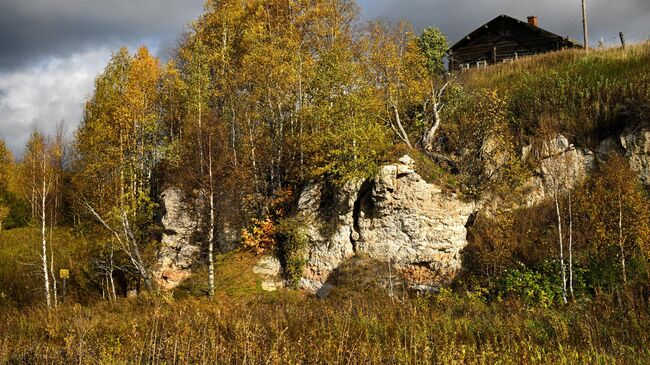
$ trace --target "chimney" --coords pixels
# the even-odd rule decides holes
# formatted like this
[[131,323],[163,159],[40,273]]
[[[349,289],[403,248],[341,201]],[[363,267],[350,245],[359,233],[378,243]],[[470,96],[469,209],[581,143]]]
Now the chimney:
[[535,27],[539,27],[538,17],[536,16],[528,16],[528,24],[533,26]]

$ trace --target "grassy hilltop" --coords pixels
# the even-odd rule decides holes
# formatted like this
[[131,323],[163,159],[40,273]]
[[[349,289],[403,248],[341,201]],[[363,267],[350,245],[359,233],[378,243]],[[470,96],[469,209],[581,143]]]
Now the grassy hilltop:
[[482,71],[465,73],[461,78],[471,87],[496,90],[507,99],[509,112],[513,120],[513,126],[523,137],[537,134],[549,119],[559,131],[583,144],[588,145],[625,128],[649,124],[650,117],[650,42],[625,48],[595,49],[586,54],[583,50],[569,50],[521,59],[516,62],[494,66]]

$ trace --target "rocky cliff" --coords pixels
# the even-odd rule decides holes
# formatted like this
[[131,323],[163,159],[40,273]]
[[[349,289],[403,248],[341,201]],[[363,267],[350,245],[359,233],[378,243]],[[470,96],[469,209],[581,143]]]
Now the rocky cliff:
[[158,252],[158,261],[154,271],[154,278],[161,287],[167,290],[171,290],[175,288],[184,280],[190,276],[192,267],[201,249],[200,237],[202,234],[201,229],[203,222],[202,216],[203,206],[201,199],[197,199],[189,203],[186,196],[177,188],[168,188],[160,196],[164,210],[164,215],[161,222],[164,229]]
[[384,166],[376,178],[363,181],[351,182],[339,188],[322,184],[312,184],[302,192],[299,203],[299,213],[313,217],[308,229],[311,246],[301,285],[305,289],[312,292],[326,292],[328,277],[341,263],[355,255],[361,255],[380,261],[391,262],[409,278],[412,286],[434,287],[449,282],[461,268],[460,252],[466,245],[466,225],[476,206],[472,203],[463,201],[452,195],[444,194],[439,187],[426,182],[415,172],[413,159],[405,155],[397,164]]
[[[498,206],[533,206],[550,197],[555,189],[570,189],[578,182],[586,178],[598,160],[605,160],[610,153],[626,156],[632,168],[646,185],[650,185],[650,131],[641,129],[626,132],[603,140],[596,149],[577,148],[562,134],[523,149],[520,157],[533,167],[533,176],[522,186],[524,201],[513,204],[499,199],[490,201],[488,196],[477,203],[464,201],[453,194],[443,193],[440,188],[423,180],[417,172],[412,159],[405,155],[398,163],[383,166],[375,178],[362,181],[351,181],[341,187],[325,183],[313,183],[306,186],[301,193],[297,209],[299,214],[310,217],[307,229],[310,242],[301,287],[310,292],[325,294],[331,289],[328,279],[342,263],[356,255],[391,264],[398,269],[414,288],[434,288],[451,280],[462,267],[460,251],[467,245],[467,226],[473,214],[481,211],[487,214]],[[159,260],[154,273],[155,278],[163,288],[172,289],[188,277],[201,249],[203,203],[199,200],[189,203],[180,190],[172,188],[165,191],[161,197],[166,212],[162,221],[165,230],[159,252]],[[265,256],[256,269],[264,279],[264,289],[274,290],[282,286],[280,263],[271,256]],[[235,230],[221,229],[218,238],[232,248],[237,240]]]
[[630,168],[638,174],[639,178],[643,184],[650,187],[650,130],[637,129],[635,130],[627,130],[618,135],[607,138],[601,141],[597,148],[592,149],[575,147],[564,135],[558,135],[543,142],[537,146],[527,146],[522,149],[522,159],[528,160],[534,169],[534,175],[526,184],[528,188],[527,205],[532,206],[551,196],[555,189],[564,190],[571,189],[578,183],[584,180],[594,168],[598,161],[603,162],[611,155],[618,155],[626,157],[630,164]]
[[650,130],[640,129],[629,130],[621,134],[618,140],[618,144],[614,141],[612,146],[609,149],[609,151],[622,153],[629,159],[631,169],[639,174],[640,179],[646,186],[650,186]]

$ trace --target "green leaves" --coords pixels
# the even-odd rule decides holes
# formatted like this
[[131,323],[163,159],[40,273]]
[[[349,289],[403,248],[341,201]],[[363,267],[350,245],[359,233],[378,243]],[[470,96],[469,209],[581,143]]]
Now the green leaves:
[[424,30],[417,40],[418,45],[421,51],[426,56],[426,68],[431,75],[436,75],[443,74],[446,70],[443,60],[449,47],[447,38],[438,28],[432,27],[424,29]]

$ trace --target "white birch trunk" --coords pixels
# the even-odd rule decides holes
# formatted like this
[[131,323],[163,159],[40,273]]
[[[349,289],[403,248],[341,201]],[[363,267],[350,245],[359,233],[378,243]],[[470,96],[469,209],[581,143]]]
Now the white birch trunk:
[[434,139],[441,124],[441,116],[440,114],[443,108],[443,104],[441,103],[441,99],[444,94],[446,89],[449,85],[449,82],[446,82],[437,93],[432,85],[431,101],[433,108],[433,125],[430,127],[422,138],[422,148],[426,151],[431,152],[433,149]]
[[398,127],[399,131],[399,135],[402,140],[406,143],[409,148],[412,148],[412,145],[409,139],[408,135],[403,127],[402,123],[401,122],[401,118],[397,107],[394,103],[392,106],[394,111],[396,123]]
[[563,300],[566,305],[567,301],[567,290],[566,286],[567,282],[566,275],[565,265],[564,261],[562,225],[561,213],[560,209],[558,188],[556,185],[555,190],[556,190],[554,195],[555,201],[557,218],[558,232],[559,243],[560,253],[560,259],[562,278],[563,283],[562,286],[562,290]]
[[575,298],[574,294],[573,275],[573,234],[573,229],[572,206],[572,199],[570,193],[568,197],[569,209],[569,247],[568,245],[569,253],[569,288],[571,299],[574,300]]
[[111,243],[111,252],[109,262],[109,267],[108,278],[110,282],[110,288],[109,297],[110,297],[112,293],[112,300],[116,300],[117,298],[116,293],[115,284],[113,276],[114,268],[114,250],[113,243]]
[[213,177],[212,150],[211,138],[209,141],[209,154],[208,158],[209,162],[208,170],[209,178],[209,188],[210,224],[208,234],[208,256],[209,293],[210,297],[213,297],[215,292],[214,251],[214,242],[215,220],[215,210]]
[[[51,298],[49,278],[48,265],[47,245],[46,226],[46,190],[45,171],[43,171],[42,183],[41,200],[41,228],[42,250],[42,268],[44,280],[44,287],[47,307],[51,309]],[[45,161],[43,161],[43,167],[45,167]],[[44,155],[43,158],[45,160]]]
[[622,198],[621,192],[619,192],[618,200],[619,206],[618,205],[619,211],[618,229],[619,231],[619,244],[621,260],[622,275],[624,284],[625,285],[627,284],[626,265],[624,245],[623,224]]

